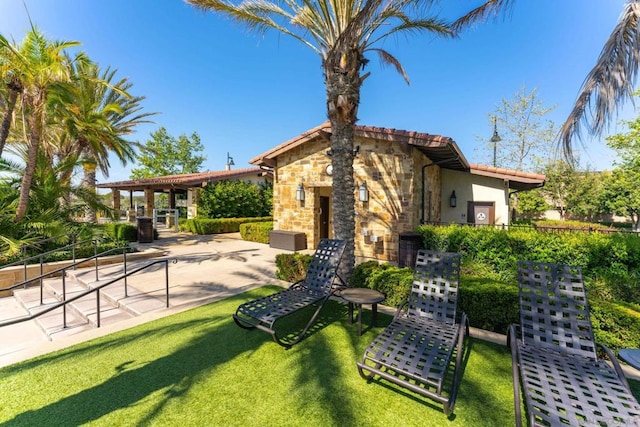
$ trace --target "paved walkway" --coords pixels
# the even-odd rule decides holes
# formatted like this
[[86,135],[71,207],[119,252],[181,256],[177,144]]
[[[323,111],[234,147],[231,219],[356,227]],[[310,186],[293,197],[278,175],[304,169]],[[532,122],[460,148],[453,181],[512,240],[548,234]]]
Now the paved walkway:
[[[11,364],[146,322],[268,284],[286,284],[275,279],[275,256],[286,251],[271,248],[267,245],[244,241],[237,233],[219,235],[199,236],[183,233],[161,232],[159,239],[149,244],[133,244],[143,250],[162,250],[162,256],[178,260],[169,264],[169,283],[170,307],[155,311],[113,324],[49,341],[32,321],[0,329],[0,367]],[[129,278],[129,287],[165,299],[165,268],[159,263],[157,267]],[[12,314],[23,315],[12,298],[0,298],[0,311],[3,319],[11,318]],[[115,266],[109,268],[116,269],[121,267]]]

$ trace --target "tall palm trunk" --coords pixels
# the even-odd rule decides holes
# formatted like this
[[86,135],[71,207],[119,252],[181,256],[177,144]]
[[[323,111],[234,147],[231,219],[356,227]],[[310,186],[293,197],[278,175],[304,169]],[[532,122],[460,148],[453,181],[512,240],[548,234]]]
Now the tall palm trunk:
[[43,124],[42,110],[44,106],[39,107],[41,108],[36,107],[28,120],[30,128],[25,172],[21,182],[19,199],[14,221],[18,222],[22,220],[26,214],[28,206],[30,192],[32,183],[36,168],[39,148],[42,131],[42,122]]
[[[96,184],[96,162],[88,159],[83,164],[83,188],[88,192],[95,194]],[[85,222],[92,223],[97,223],[97,218],[96,211],[91,206],[87,205],[85,208],[85,217],[84,215]]]
[[355,263],[354,247],[355,227],[355,189],[353,173],[354,147],[354,126],[357,120],[357,113],[360,100],[360,91],[362,80],[358,71],[362,64],[363,58],[357,48],[350,49],[337,47],[328,54],[324,66],[327,95],[327,111],[332,133],[330,141],[332,154],[333,176],[332,190],[333,194],[333,204],[332,209],[335,238],[346,240],[347,244],[340,270],[342,278],[348,278],[353,270]]
[[8,94],[6,110],[4,114],[0,129],[0,156],[1,156],[9,134],[10,126],[11,121],[13,113],[20,90],[9,85],[8,88]]

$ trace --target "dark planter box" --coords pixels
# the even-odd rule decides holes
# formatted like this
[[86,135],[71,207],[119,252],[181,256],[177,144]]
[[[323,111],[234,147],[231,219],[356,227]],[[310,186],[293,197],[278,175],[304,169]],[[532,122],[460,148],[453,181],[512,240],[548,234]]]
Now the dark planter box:
[[279,230],[272,230],[269,234],[270,247],[294,251],[302,250],[307,248],[306,234],[302,232],[287,231]]

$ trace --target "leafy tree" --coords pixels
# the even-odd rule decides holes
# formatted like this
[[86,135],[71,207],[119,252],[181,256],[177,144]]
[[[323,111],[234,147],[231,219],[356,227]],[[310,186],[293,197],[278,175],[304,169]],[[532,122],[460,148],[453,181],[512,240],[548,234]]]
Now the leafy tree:
[[[555,137],[554,123],[544,117],[556,107],[545,107],[540,99],[535,88],[529,93],[524,85],[521,90],[514,95],[513,99],[509,100],[503,98],[500,104],[490,116],[496,120],[501,140],[497,142],[483,139],[485,151],[484,161],[495,166],[510,169],[535,171],[549,159]],[[549,157],[544,158],[538,157],[541,152]],[[495,143],[496,152],[495,163],[493,157]]]
[[607,208],[603,203],[604,189],[602,179],[602,174],[588,168],[583,171],[576,172],[567,199],[567,212],[571,217],[593,222],[597,216],[608,212]]
[[239,3],[228,0],[187,0],[187,2],[206,10],[215,11],[243,24],[260,34],[274,30],[298,40],[320,56],[324,74],[327,113],[331,126],[330,138],[333,172],[332,188],[333,198],[333,220],[335,237],[348,242],[340,269],[346,278],[351,274],[355,263],[354,246],[355,222],[355,189],[353,173],[354,145],[354,126],[357,120],[361,86],[370,73],[363,73],[369,61],[364,55],[375,52],[383,64],[391,65],[408,81],[407,74],[398,60],[387,51],[379,47],[388,37],[426,33],[447,37],[455,36],[459,30],[494,13],[509,4],[512,0],[489,0],[451,24],[439,18],[434,12],[441,7],[437,0],[409,0],[319,1],[293,0],[284,2],[264,0],[245,0]]
[[519,193],[518,204],[518,215],[520,218],[535,219],[541,218],[547,209],[548,211],[549,206],[545,199],[543,194],[540,189],[531,190]]
[[602,175],[604,191],[604,203],[607,209],[618,215],[629,217],[633,225],[633,230],[640,230],[640,188],[638,184],[640,181],[640,168],[629,169],[617,168]]
[[617,159],[614,163],[615,167],[610,175],[605,179],[606,206],[616,214],[630,217],[636,230],[640,224],[640,180],[640,117],[634,120],[625,122],[629,129],[627,133],[616,134],[607,138],[607,144],[618,154]]
[[225,180],[205,187],[201,193],[198,204],[198,215],[203,217],[214,218],[234,218],[270,216],[272,208],[268,202],[272,197],[272,185],[262,185],[259,187],[248,181],[229,181]]
[[138,179],[159,176],[193,173],[199,172],[206,157],[200,154],[204,151],[204,147],[200,141],[199,135],[195,132],[189,138],[185,134],[180,135],[178,139],[168,134],[164,127],[160,127],[157,131],[150,133],[151,139],[145,143],[141,153],[136,156],[136,161],[142,166],[139,168],[134,168],[131,173],[131,179]]

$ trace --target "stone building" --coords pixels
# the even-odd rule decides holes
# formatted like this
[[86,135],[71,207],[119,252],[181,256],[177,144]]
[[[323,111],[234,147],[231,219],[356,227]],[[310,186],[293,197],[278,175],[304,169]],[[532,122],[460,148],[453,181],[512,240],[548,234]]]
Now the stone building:
[[[397,260],[401,233],[413,232],[422,223],[435,222],[508,223],[509,199],[510,193],[542,186],[546,177],[542,175],[530,174],[469,164],[457,145],[450,137],[368,126],[355,126],[355,145],[358,150],[354,160],[354,174],[356,197],[355,254],[359,259]],[[321,238],[332,237],[332,182],[330,148],[330,124],[326,122],[252,159],[249,163],[273,170],[274,198],[274,229],[301,232],[305,233],[308,247],[316,247]]]

